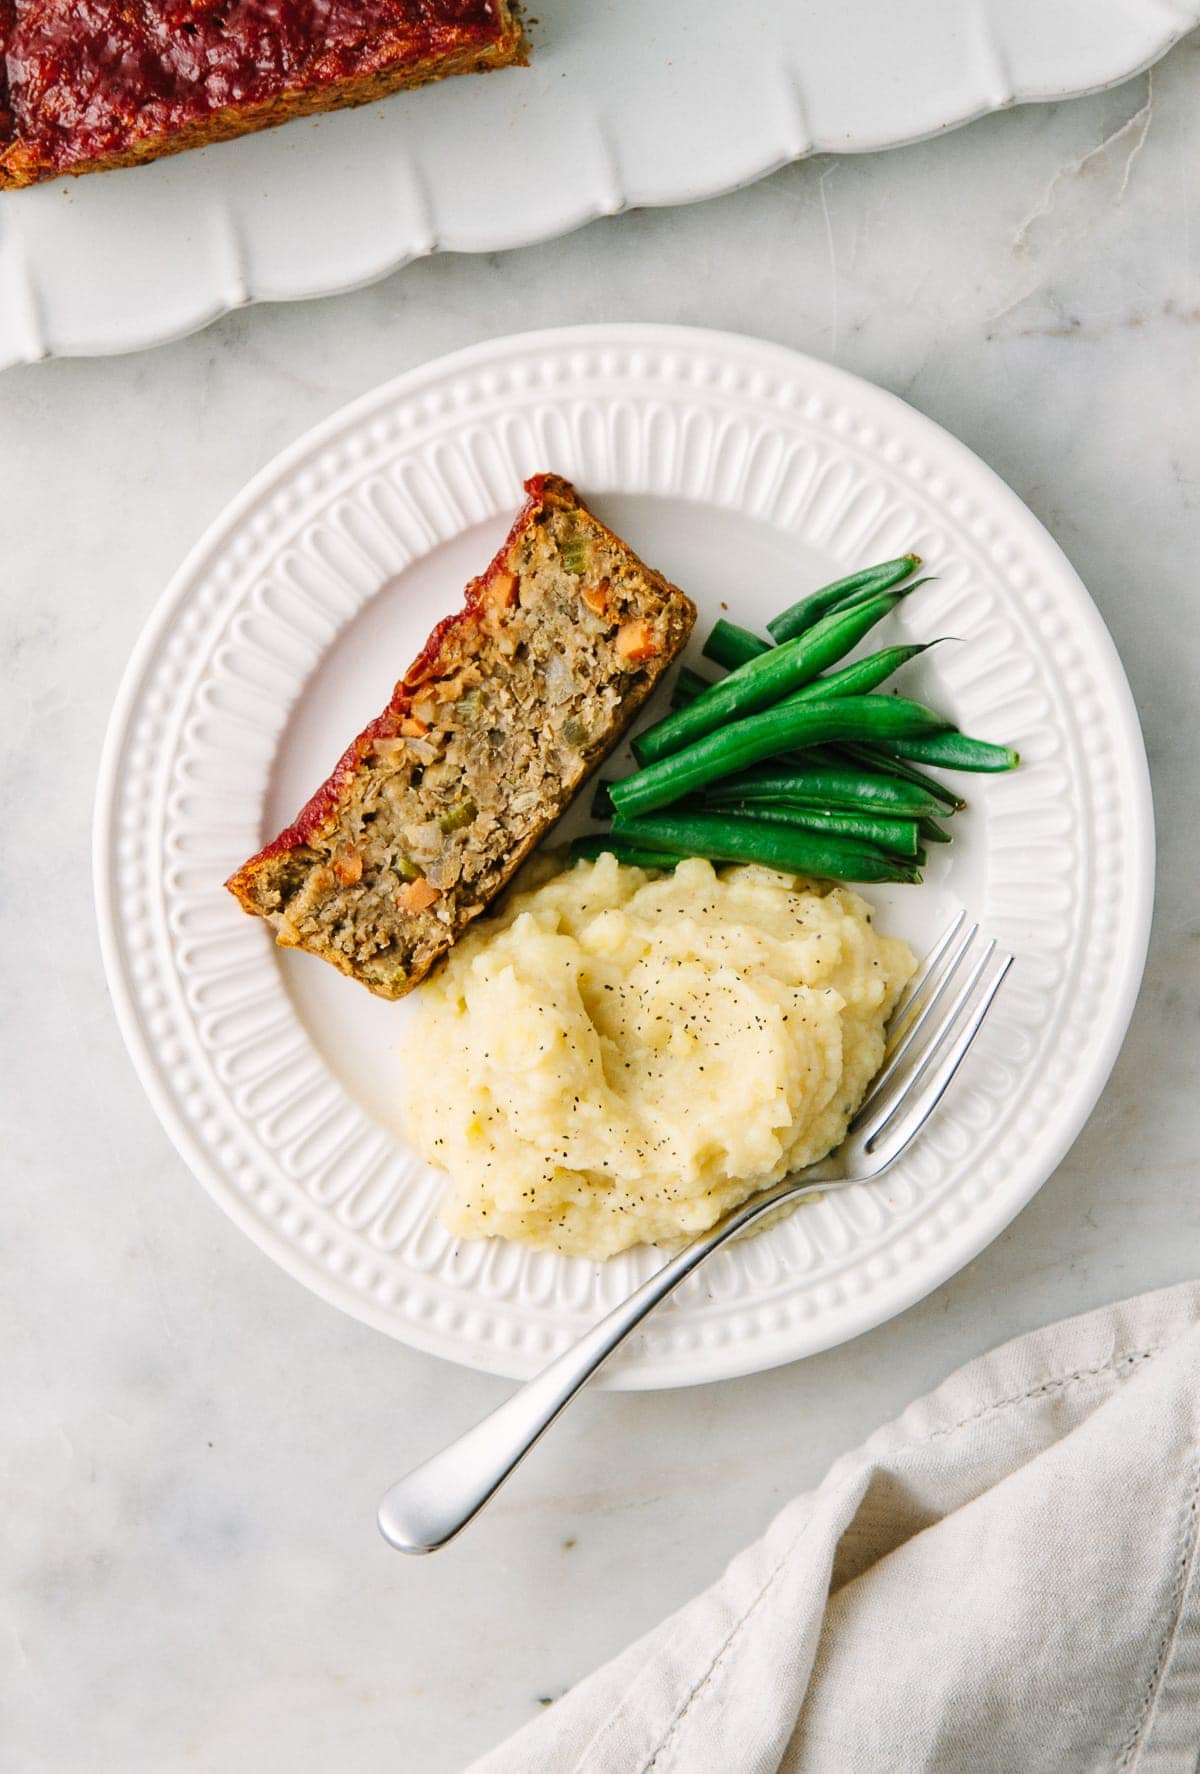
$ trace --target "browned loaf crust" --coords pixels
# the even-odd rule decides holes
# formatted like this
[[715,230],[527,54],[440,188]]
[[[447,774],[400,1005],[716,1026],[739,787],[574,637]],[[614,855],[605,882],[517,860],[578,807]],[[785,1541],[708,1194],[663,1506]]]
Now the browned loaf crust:
[[[220,22],[240,0],[188,0],[179,22],[180,0],[94,0],[83,10],[76,0],[0,0],[0,191],[63,176],[133,166],[193,148],[207,146],[316,113],[365,104],[397,91],[453,76],[528,62],[528,44],[513,0],[390,0],[389,16],[380,23],[324,42],[321,10],[306,0],[289,0],[304,22],[285,44],[268,44],[263,66],[227,55]],[[188,58],[177,50],[207,10],[216,14],[212,52],[220,79],[212,79],[201,53],[190,83]],[[56,41],[65,38],[65,56],[65,66],[54,62]],[[213,101],[228,88],[234,89],[228,103]],[[259,17],[251,22],[254,31],[270,30]],[[232,58],[233,72],[219,64]]]
[[696,614],[689,598],[639,558],[582,504],[568,481],[546,473],[526,482],[527,502],[488,570],[467,586],[463,609],[440,624],[381,715],[353,742],[328,780],[289,827],[226,883],[247,911],[266,917],[281,944],[315,953],[383,997],[399,998],[420,981],[503,886],[619,738],[689,636]]

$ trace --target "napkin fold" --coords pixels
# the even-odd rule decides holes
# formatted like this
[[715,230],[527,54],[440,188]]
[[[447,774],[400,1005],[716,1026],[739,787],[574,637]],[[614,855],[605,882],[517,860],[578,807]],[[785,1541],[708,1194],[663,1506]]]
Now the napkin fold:
[[1196,1554],[1200,1498],[1200,1284],[1187,1284],[1140,1297],[1024,1336],[969,1364],[833,1466],[818,1489],[794,1499],[712,1587],[587,1679],[469,1771],[473,1774],[945,1774],[1197,1774],[1200,1745],[1200,1587]]

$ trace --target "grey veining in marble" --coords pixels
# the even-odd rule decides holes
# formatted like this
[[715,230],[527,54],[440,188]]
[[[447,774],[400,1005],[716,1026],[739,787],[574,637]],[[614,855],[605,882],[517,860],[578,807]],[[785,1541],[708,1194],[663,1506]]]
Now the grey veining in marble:
[[[837,1453],[965,1358],[1036,1323],[1200,1271],[1195,1099],[1200,1042],[1200,850],[1193,711],[1200,679],[1200,111],[1200,39],[1190,38],[1150,76],[1092,100],[1001,115],[944,139],[876,158],[802,163],[743,193],[685,210],[629,215],[505,258],[436,258],[350,298],[238,315],[192,339],[144,356],[15,370],[0,382],[0,759],[4,1179],[0,1311],[0,1772],[450,1774],[695,1590]],[[1032,1205],[977,1263],[903,1317],[839,1351],[756,1378],[678,1394],[585,1397],[472,1532],[435,1560],[401,1562],[375,1536],[373,1508],[385,1483],[501,1397],[502,1384],[416,1355],[337,1315],[274,1269],[211,1205],[170,1148],[132,1075],[106,1000],[90,906],[89,825],[97,749],[126,653],[179,556],[248,476],[305,427],[397,370],[498,331],[610,317],[674,320],[754,332],[832,359],[891,388],[960,436],[1012,483],[1068,551],[1114,632],[1143,715],[1154,778],[1161,850],[1157,919],[1144,993],[1111,1085],[1078,1144]]]

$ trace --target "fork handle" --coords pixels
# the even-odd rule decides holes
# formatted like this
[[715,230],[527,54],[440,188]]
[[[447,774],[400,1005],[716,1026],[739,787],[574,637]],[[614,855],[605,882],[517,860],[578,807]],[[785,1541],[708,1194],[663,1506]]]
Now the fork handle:
[[753,1197],[676,1255],[557,1358],[469,1431],[391,1486],[380,1506],[377,1519],[384,1538],[397,1550],[410,1554],[429,1553],[450,1542],[485,1506],[570,1401],[647,1315],[716,1250],[781,1204],[827,1189],[840,1179],[831,1168],[816,1166]]

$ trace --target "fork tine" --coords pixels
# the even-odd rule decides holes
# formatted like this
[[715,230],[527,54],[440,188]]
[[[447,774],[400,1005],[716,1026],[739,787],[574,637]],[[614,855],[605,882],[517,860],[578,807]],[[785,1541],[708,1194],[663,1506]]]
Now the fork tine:
[[910,1045],[938,1004],[952,981],[961,963],[980,932],[979,923],[972,923],[963,932],[960,921],[950,942],[940,946],[937,958],[906,1005],[900,1019],[892,1018],[885,1047],[885,1060],[894,1064]]
[[[868,1144],[871,1160],[881,1168],[894,1162],[926,1123],[949,1086],[980,1029],[1013,962],[1013,956],[1005,954],[1000,957],[994,973],[979,996],[965,1022],[955,1031],[963,1005],[960,1001],[946,1022],[912,1085]],[[970,986],[973,993],[980,970],[976,970]]]
[[[884,1078],[860,1113],[852,1131],[869,1146],[881,1132],[905,1096],[910,1093],[972,996],[997,947],[994,937],[986,943],[982,952],[971,964],[965,978],[947,1007],[930,1005],[922,1019],[921,1040],[910,1040],[902,1057],[893,1062]],[[964,949],[958,962],[967,958],[970,949]]]
[[[964,931],[958,930],[945,950],[942,964],[928,974],[919,994],[914,996],[908,1018],[885,1052],[884,1064],[850,1125],[857,1132],[876,1119],[881,1108],[893,1102],[901,1089],[906,1088],[930,1040],[936,1039],[947,1018],[947,1013],[941,1010],[942,1000],[955,981],[980,932],[978,924],[972,923]],[[949,1015],[955,1014],[963,1001],[961,990]],[[968,986],[978,977],[978,964]]]
[[903,1035],[909,1020],[919,1009],[933,976],[938,969],[947,950],[961,931],[967,916],[965,908],[961,908],[927,953],[899,1000],[890,1018],[887,1033],[887,1049],[889,1053]]

